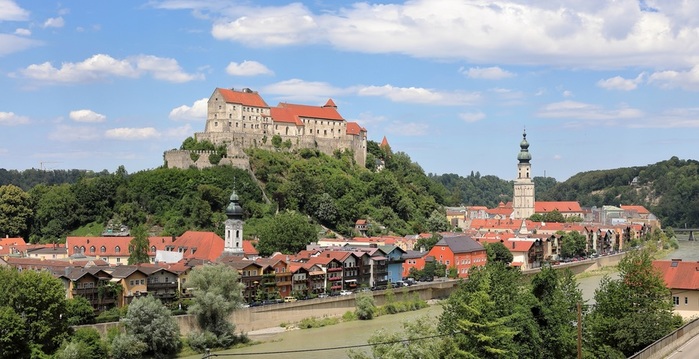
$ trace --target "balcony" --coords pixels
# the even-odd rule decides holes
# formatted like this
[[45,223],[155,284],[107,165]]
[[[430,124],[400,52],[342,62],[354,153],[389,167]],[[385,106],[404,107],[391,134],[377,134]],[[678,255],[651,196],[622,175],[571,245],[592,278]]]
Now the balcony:
[[290,281],[281,281],[276,283],[277,286],[288,286],[292,285],[292,282]]
[[338,281],[342,279],[342,277],[329,277],[328,280],[331,281]]
[[149,291],[153,290],[164,289],[168,289],[177,288],[177,283],[175,282],[150,282],[146,285]]
[[327,271],[330,272],[336,272],[341,271],[344,269],[341,267],[337,267],[333,268],[328,268]]
[[72,294],[75,295],[83,296],[87,296],[98,293],[98,289],[93,287],[94,288],[76,288],[72,289]]

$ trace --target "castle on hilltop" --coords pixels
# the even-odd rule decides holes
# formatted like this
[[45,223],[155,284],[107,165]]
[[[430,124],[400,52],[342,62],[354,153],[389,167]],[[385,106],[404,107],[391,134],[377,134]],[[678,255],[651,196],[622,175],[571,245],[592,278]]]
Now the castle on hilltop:
[[[367,130],[356,123],[347,121],[340,115],[334,102],[331,98],[322,106],[315,106],[281,103],[271,108],[258,93],[247,88],[241,90],[216,88],[208,100],[207,119],[204,131],[193,134],[197,141],[207,140],[217,146],[223,144],[227,145],[227,156],[220,163],[245,168],[249,166],[244,150],[250,148],[276,149],[274,138],[280,139],[290,150],[306,148],[316,149],[331,156],[336,150],[353,150],[355,162],[364,167],[366,163],[367,139]],[[167,167],[188,168],[192,166],[200,168],[212,166],[205,151],[171,150],[165,152],[164,157]]]

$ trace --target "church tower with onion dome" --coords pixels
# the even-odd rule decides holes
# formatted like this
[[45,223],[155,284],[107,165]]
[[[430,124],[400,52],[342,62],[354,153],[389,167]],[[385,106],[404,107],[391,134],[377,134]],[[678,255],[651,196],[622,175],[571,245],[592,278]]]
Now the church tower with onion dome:
[[224,254],[228,254],[243,255],[243,210],[239,202],[239,197],[233,189],[226,211],[227,220],[225,222],[225,231]]
[[520,144],[520,151],[517,157],[518,161],[518,175],[514,182],[513,211],[512,217],[515,219],[526,219],[532,216],[535,212],[534,201],[535,203],[535,186],[531,174],[531,163],[530,165],[531,155],[529,152],[529,144],[526,138],[526,130],[523,134],[523,139]]

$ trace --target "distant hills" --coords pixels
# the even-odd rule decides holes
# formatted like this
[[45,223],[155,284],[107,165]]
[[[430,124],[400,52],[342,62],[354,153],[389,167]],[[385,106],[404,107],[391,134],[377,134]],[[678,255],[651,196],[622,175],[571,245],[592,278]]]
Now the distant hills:
[[[221,167],[202,170],[161,168],[128,174],[122,166],[115,173],[72,170],[0,170],[0,185],[15,184],[28,193],[27,205],[34,211],[24,230],[20,234],[35,241],[55,240],[75,229],[97,222],[105,224],[114,217],[133,226],[147,221],[151,228],[160,228],[163,235],[178,235],[189,229],[222,231],[223,212],[234,183],[246,213],[246,234],[254,234],[256,221],[284,210],[297,210],[324,227],[344,235],[351,235],[356,219],[370,219],[377,225],[370,234],[393,233],[400,235],[428,231],[431,218],[445,206],[482,205],[492,208],[512,198],[512,181],[473,172],[465,177],[454,174],[428,175],[404,153],[392,153],[390,149],[369,140],[367,168],[356,165],[350,152],[336,152],[332,157],[311,149],[290,152],[253,149],[248,152],[252,171]],[[652,165],[578,173],[562,183],[552,178],[536,177],[536,199],[549,201],[576,200],[584,207],[627,204],[643,205],[659,217],[665,227],[699,227],[699,161],[673,158]]]

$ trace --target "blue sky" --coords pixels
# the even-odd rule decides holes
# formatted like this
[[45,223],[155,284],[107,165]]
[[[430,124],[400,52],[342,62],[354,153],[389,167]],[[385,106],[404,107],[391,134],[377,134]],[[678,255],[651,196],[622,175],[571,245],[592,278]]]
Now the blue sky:
[[365,2],[322,0],[297,2],[275,1],[166,0],[160,1],[0,1],[0,168],[23,170],[27,168],[113,170],[123,164],[129,173],[162,165],[162,151],[178,147],[185,138],[204,129],[205,102],[216,87],[256,89],[271,107],[282,101],[319,106],[332,97],[343,117],[367,127],[369,139],[379,142],[386,135],[394,151],[404,151],[427,172],[468,175],[471,171],[514,179],[522,129],[527,127],[534,176],[550,176],[562,181],[581,171],[644,165],[671,158],[696,159],[699,130],[699,17],[699,1],[565,0],[432,0]]

